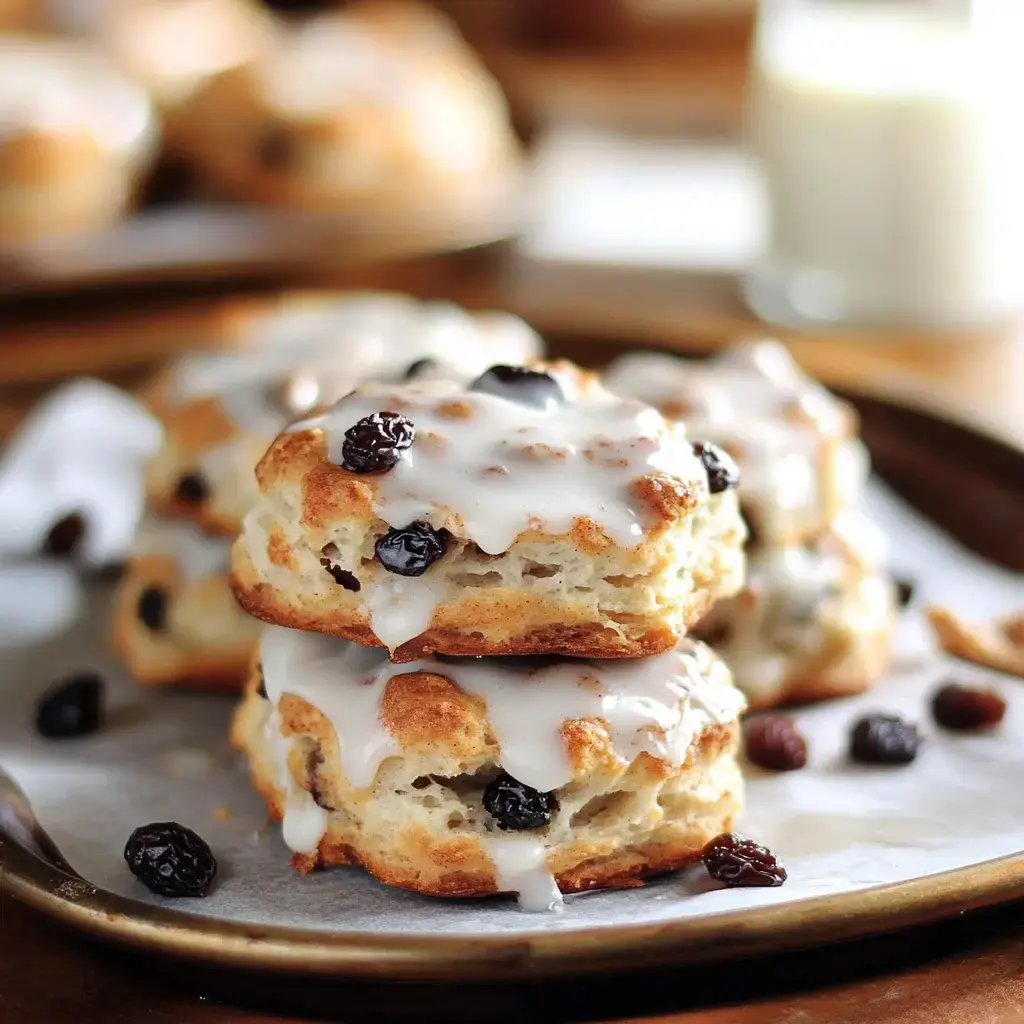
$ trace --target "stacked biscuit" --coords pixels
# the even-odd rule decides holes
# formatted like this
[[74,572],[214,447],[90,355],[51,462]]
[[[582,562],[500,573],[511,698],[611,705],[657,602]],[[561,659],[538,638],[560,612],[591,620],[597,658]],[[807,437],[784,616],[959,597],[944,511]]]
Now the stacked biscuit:
[[114,643],[135,679],[153,685],[190,683],[238,688],[245,676],[259,633],[258,624],[238,608],[227,582],[230,544],[256,495],[252,468],[277,433],[298,416],[343,394],[366,378],[438,374],[455,361],[482,369],[496,358],[525,359],[537,354],[538,338],[521,320],[501,313],[469,313],[445,303],[423,303],[406,296],[382,293],[319,294],[289,293],[278,298],[229,305],[219,332],[230,347],[225,352],[187,357],[153,382],[144,397],[163,425],[163,440],[147,466],[146,483],[147,515],[135,539],[134,552],[116,598]]
[[884,544],[878,531],[858,507],[868,468],[867,453],[858,439],[855,411],[802,374],[781,345],[770,341],[742,345],[709,362],[688,361],[665,355],[637,354],[621,358],[606,372],[605,383],[612,391],[651,402],[668,416],[680,419],[694,435],[712,439],[732,454],[741,468],[740,502],[750,531],[747,585],[736,597],[715,607],[697,629],[727,661],[753,708],[814,700],[862,691],[888,668],[895,613],[892,584],[883,568]]
[[695,861],[708,840],[728,827],[742,803],[742,784],[735,758],[737,718],[744,704],[724,664],[686,630],[742,585],[744,528],[735,495],[736,466],[712,446],[691,445],[683,428],[642,403],[616,397],[570,363],[529,366],[497,365],[480,374],[362,385],[326,411],[295,424],[274,441],[256,470],[260,493],[232,553],[232,583],[241,605],[270,624],[233,726],[233,740],[248,756],[255,784],[278,819],[298,870],[357,863],[388,884],[436,895],[463,896],[513,892],[530,908],[556,907],[564,892],[634,883]]

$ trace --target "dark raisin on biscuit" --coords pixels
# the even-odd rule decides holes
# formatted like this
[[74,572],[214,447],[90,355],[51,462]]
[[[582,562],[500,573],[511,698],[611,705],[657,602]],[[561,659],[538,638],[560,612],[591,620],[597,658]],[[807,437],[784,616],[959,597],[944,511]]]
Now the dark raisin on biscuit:
[[320,784],[319,769],[324,762],[323,754],[319,748],[315,748],[308,753],[306,765],[306,773],[308,790],[315,804],[325,810],[334,811],[335,809],[327,798]]
[[740,471],[733,459],[720,447],[710,442],[696,441],[692,444],[693,451],[707,471],[710,494],[717,494],[738,486],[740,481]]
[[559,808],[554,793],[539,791],[518,781],[507,773],[503,772],[486,787],[483,796],[483,805],[488,814],[495,819],[500,829],[506,831],[532,830],[545,827],[550,821],[552,815]]
[[498,364],[491,367],[478,377],[470,386],[471,391],[491,394],[519,404],[544,409],[548,409],[565,401],[565,395],[556,379],[548,373],[519,366]]
[[380,411],[358,421],[345,432],[342,450],[342,467],[348,471],[361,474],[388,471],[397,464],[403,452],[411,446],[415,438],[415,426],[407,418],[394,412]]
[[377,540],[374,551],[386,571],[403,576],[419,576],[446,553],[450,535],[446,529],[435,530],[427,523],[415,522],[404,528],[390,530]]
[[333,564],[329,558],[321,558],[320,563],[336,583],[345,589],[352,592],[358,592],[362,589],[359,581],[353,573],[338,566]]
[[403,378],[407,380],[412,380],[417,378],[425,373],[432,371],[440,365],[437,360],[431,357],[422,357],[411,363],[406,370]]
[[84,517],[78,512],[73,512],[63,517],[52,525],[44,542],[43,550],[45,554],[56,557],[68,557],[73,555],[79,546],[85,535],[86,525]]
[[149,586],[140,595],[137,607],[137,613],[139,618],[148,629],[155,632],[161,631],[165,628],[166,620],[168,596],[166,591],[162,588],[157,586]]
[[205,502],[209,494],[208,486],[203,476],[195,471],[190,471],[179,478],[175,494],[177,500],[187,505],[198,506]]
[[153,892],[167,897],[193,897],[206,895],[217,872],[217,862],[208,844],[194,831],[176,822],[156,822],[136,828],[128,839],[124,851],[124,858],[131,872]]
[[42,736],[53,739],[76,737],[90,734],[98,730],[103,720],[104,682],[97,674],[90,672],[80,672],[52,686],[44,692],[37,705],[36,712],[36,729]]

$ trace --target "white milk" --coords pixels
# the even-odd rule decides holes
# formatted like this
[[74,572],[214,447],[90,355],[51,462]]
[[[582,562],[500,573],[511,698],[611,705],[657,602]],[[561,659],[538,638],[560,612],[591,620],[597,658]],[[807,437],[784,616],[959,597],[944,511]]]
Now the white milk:
[[748,284],[748,296],[758,312],[770,319],[948,327],[985,326],[1003,321],[1024,307],[1024,65],[1019,49],[1024,16],[1023,0],[860,0],[782,0],[766,5],[759,30],[749,108],[751,137],[763,162],[773,221],[768,253]]

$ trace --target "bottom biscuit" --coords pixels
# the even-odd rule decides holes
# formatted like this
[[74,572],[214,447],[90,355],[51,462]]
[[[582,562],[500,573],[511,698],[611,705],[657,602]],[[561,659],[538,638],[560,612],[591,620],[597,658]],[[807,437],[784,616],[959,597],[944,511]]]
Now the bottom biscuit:
[[433,895],[458,897],[517,892],[526,907],[539,910],[560,902],[560,893],[640,885],[647,878],[694,863],[708,839],[729,828],[742,807],[743,791],[736,755],[741,697],[731,684],[727,668],[706,648],[688,640],[666,655],[614,665],[565,659],[432,659],[409,665],[391,665],[378,653],[332,638],[272,628],[234,720],[231,740],[247,754],[255,785],[282,826],[298,871],[356,863],[387,884]]

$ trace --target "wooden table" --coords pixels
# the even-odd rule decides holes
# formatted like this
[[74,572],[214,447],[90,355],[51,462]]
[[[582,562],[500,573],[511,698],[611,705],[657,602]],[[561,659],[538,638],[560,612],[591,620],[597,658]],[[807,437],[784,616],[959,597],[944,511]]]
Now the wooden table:
[[[535,986],[453,989],[336,983],[312,992],[300,982],[232,976],[158,964],[117,949],[98,946],[64,932],[8,897],[0,897],[0,1020],[7,1024],[134,1024],[246,1024],[272,1020],[285,1024],[317,1019],[340,1021],[413,1019],[431,1021],[641,1021],[683,1024],[1014,1024],[1024,1020],[1024,905],[1019,904],[892,937],[713,968],[683,969]],[[294,1015],[304,1001],[309,1011]]]

